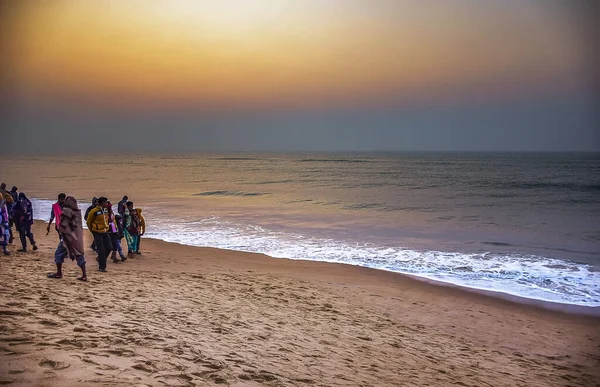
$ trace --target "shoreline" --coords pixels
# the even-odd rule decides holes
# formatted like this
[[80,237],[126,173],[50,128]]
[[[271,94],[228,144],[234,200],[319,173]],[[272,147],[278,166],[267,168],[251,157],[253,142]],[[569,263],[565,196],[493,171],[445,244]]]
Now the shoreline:
[[[430,283],[437,286],[442,286],[455,287],[469,291],[487,295],[493,297],[519,303],[531,305],[545,309],[570,313],[595,316],[600,316],[600,306],[591,306],[574,304],[570,304],[565,302],[545,300],[541,299],[528,297],[511,293],[501,290],[484,289],[461,284],[454,283],[409,273],[404,273],[390,270],[375,268],[371,269],[389,272],[413,278]],[[278,258],[269,256],[265,254],[265,256],[276,259],[300,260],[310,262],[324,262],[334,264],[340,264],[367,268],[369,267],[356,264],[337,262],[330,262],[313,260],[306,258]],[[214,248],[230,251],[245,252],[240,250],[233,250],[216,247]],[[186,246],[193,246],[178,242],[167,242],[170,243],[177,243]],[[52,201],[51,199],[36,198],[39,200]],[[156,239],[151,237],[147,237],[143,239]],[[159,242],[164,240],[156,238]]]
[[[94,254],[87,249],[88,283],[76,281],[80,269],[68,259],[63,267],[64,277],[55,281],[44,276],[54,269],[53,253],[58,241],[55,233],[45,236],[45,224],[39,220],[34,226],[39,251],[0,258],[0,383],[16,386],[141,385],[149,386],[172,385],[181,386],[226,384],[232,386],[328,385],[333,386],[375,385],[380,386],[463,385],[534,386],[561,385],[594,386],[600,375],[597,362],[600,357],[599,317],[549,310],[538,305],[519,303],[453,286],[444,286],[397,273],[342,264],[273,258],[266,255],[181,245],[144,237],[141,247],[143,254],[117,264],[108,261],[108,273],[98,273]],[[84,232],[86,247],[91,243],[89,232]]]
[[400,280],[409,280],[414,281],[442,289],[452,289],[452,291],[463,292],[467,295],[475,295],[499,301],[503,301],[512,304],[520,305],[553,312],[600,318],[600,306],[587,306],[561,303],[524,297],[511,294],[500,291],[495,291],[464,286],[410,274],[375,268],[338,262],[326,262],[307,259],[298,259],[273,257],[262,253],[249,252],[237,250],[198,246],[194,246],[175,242],[168,242],[161,239],[148,237],[149,238],[142,238],[146,241],[151,240],[155,242],[171,244],[193,248],[214,250],[219,251],[253,255],[256,259],[281,260],[292,262],[301,262],[309,265],[314,264],[331,265],[331,269],[335,270],[338,267],[352,267],[357,269],[360,275],[362,271],[374,271],[377,273],[386,273],[392,276],[398,276]]

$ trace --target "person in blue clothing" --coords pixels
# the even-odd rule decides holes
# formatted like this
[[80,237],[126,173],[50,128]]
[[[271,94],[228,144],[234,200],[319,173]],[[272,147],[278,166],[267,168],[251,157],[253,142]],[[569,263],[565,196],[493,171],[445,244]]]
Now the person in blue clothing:
[[31,230],[33,223],[33,210],[31,202],[22,191],[18,195],[18,199],[13,208],[13,219],[20,236],[22,247],[23,248],[16,251],[21,252],[27,252],[27,238],[28,238],[35,252],[38,248],[34,240],[34,236]]
[[10,253],[7,249],[7,245],[9,244],[10,233],[9,232],[9,219],[8,210],[6,204],[6,199],[0,193],[0,245],[2,248],[4,255],[10,255]]

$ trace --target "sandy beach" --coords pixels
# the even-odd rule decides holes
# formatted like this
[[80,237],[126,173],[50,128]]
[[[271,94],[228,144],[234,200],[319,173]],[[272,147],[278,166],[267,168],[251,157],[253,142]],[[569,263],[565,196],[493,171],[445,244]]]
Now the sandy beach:
[[[0,248],[0,386],[40,387],[209,386],[288,387],[386,386],[600,387],[600,135],[598,115],[596,40],[600,1],[245,0],[55,1],[0,1],[0,199]],[[119,236],[127,261],[108,258]],[[16,235],[7,252],[7,228],[13,222]],[[20,235],[30,237],[29,251],[20,242]]]
[[596,386],[600,385],[600,317],[543,309],[461,289],[431,284],[401,275],[346,265],[276,259],[261,255],[179,245],[146,239],[142,244],[143,255],[118,264],[109,263],[108,273],[98,273],[93,252],[87,254],[90,282],[77,282],[78,267],[69,261],[64,267],[65,277],[59,280],[46,279],[46,274],[53,271],[53,252],[57,242],[55,233],[46,236],[43,224],[36,222],[35,231],[40,248],[37,252],[17,253],[0,259],[0,384],[14,386],[202,386],[206,385],[265,386]]

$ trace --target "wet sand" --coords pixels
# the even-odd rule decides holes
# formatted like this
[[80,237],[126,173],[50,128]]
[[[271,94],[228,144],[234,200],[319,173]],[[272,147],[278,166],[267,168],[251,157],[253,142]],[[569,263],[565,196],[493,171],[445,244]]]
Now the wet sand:
[[45,236],[45,227],[37,222],[35,229],[40,251],[0,258],[0,385],[19,386],[200,386],[220,384],[234,386],[561,386],[600,386],[600,317],[555,311],[447,286],[440,286],[392,273],[344,265],[268,258],[262,255],[185,246],[146,239],[141,243],[144,254],[121,264],[108,264],[108,273],[98,273],[94,253],[88,252],[89,283],[76,281],[80,269],[70,260],[65,264],[63,280],[50,280],[44,276],[53,270],[53,251],[57,242],[55,233]]

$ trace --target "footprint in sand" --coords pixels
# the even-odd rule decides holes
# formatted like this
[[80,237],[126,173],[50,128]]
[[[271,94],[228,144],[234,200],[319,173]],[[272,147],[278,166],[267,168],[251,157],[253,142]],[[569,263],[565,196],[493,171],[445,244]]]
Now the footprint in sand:
[[22,310],[0,310],[0,316],[16,316],[20,315],[24,316],[28,316],[31,314],[27,312]]
[[155,372],[156,368],[153,361],[149,360],[145,361],[138,361],[137,364],[133,365],[132,368],[137,370],[144,371],[144,372],[151,373]]
[[46,359],[47,360],[40,361],[39,366],[46,368],[49,368],[55,370],[62,370],[70,367],[70,364],[65,363],[63,362]]
[[3,342],[7,342],[9,346],[13,346],[21,344],[32,344],[33,342],[33,337],[27,336],[18,336],[14,335],[16,336],[8,336],[0,337],[0,341]]
[[105,371],[112,371],[121,369],[118,366],[106,364],[100,365],[102,364],[97,364],[99,365],[95,368],[98,370]]
[[195,385],[192,382],[194,378],[192,376],[182,373],[178,374],[160,373],[153,378],[155,379],[164,379],[160,382],[170,386],[186,385],[184,386]]
[[228,384],[228,381],[225,379],[217,375],[214,375],[214,374],[209,377],[215,384]]
[[258,372],[253,371],[248,369],[247,373],[238,375],[238,378],[249,381],[250,380],[256,381],[260,383],[267,382],[273,382],[279,379],[273,374],[265,370],[261,370]]
[[38,322],[42,325],[49,326],[56,326],[61,325],[57,322],[52,320],[44,319],[42,319]]
[[113,355],[126,357],[130,357],[135,356],[135,352],[132,351],[128,349],[118,348],[114,348],[116,349],[102,350],[102,351]]
[[81,357],[81,361],[83,361],[83,362],[92,364],[97,365],[101,365],[90,358],[86,356],[83,357]]

